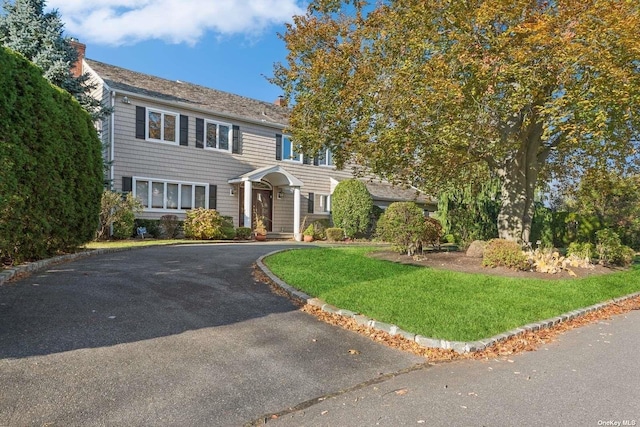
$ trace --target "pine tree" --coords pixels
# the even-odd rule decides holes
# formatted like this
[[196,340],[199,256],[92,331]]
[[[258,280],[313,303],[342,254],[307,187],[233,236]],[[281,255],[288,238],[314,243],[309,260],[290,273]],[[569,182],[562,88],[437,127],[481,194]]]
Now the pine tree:
[[18,52],[42,69],[44,77],[50,82],[62,88],[74,96],[86,111],[90,113],[94,119],[102,117],[109,112],[98,100],[89,95],[93,88],[87,81],[87,76],[73,77],[70,68],[77,60],[77,52],[63,32],[64,24],[57,10],[50,11],[45,13],[45,0],[16,0],[12,3],[6,0],[3,5],[4,14],[0,15],[0,45]]

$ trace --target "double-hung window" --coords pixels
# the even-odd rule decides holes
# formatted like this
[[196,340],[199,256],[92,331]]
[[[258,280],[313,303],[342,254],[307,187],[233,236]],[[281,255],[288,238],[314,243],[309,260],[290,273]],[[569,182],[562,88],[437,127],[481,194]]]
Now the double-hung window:
[[177,134],[177,129],[179,129],[179,114],[147,108],[146,126],[147,134],[147,139],[152,140],[176,144],[178,143]]
[[186,210],[196,208],[207,208],[208,192],[208,184],[200,183],[168,181],[162,180],[133,177],[133,187],[134,195],[141,203],[146,210]]
[[231,124],[209,121],[205,121],[206,131],[206,136],[205,147],[211,149],[216,149],[226,151],[230,151],[231,147],[230,143],[232,126]]
[[329,213],[331,209],[330,204],[331,203],[329,195],[318,195],[319,201],[319,211],[323,213]]
[[333,166],[333,160],[331,151],[328,149],[323,149],[318,153],[317,160],[317,164],[321,166]]
[[295,146],[290,137],[285,135],[282,138],[282,159],[295,162],[302,162],[302,155],[296,151],[299,147]]

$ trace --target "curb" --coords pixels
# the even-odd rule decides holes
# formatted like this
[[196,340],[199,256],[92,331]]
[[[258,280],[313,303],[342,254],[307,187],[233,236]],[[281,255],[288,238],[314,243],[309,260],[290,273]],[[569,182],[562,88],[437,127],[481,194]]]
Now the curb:
[[45,259],[17,266],[1,271],[0,272],[0,287],[18,275],[26,273],[32,273],[49,267],[55,265],[75,260],[86,258],[97,255],[116,252],[128,251],[135,248],[129,247],[131,248],[107,248],[91,250],[87,250],[80,252]]
[[398,335],[415,342],[422,347],[452,350],[459,354],[479,352],[507,339],[521,335],[527,332],[533,332],[543,329],[547,329],[559,324],[601,309],[609,305],[613,304],[640,296],[639,292],[616,298],[584,308],[575,310],[552,318],[529,324],[520,327],[488,338],[470,342],[452,341],[426,337],[402,330],[398,326],[377,321],[366,316],[333,306],[317,298],[312,297],[292,287],[273,274],[263,263],[263,258],[292,249],[274,251],[262,256],[255,263],[268,278],[291,297],[305,303],[319,308],[328,313],[354,319],[360,325],[365,326],[394,335]]

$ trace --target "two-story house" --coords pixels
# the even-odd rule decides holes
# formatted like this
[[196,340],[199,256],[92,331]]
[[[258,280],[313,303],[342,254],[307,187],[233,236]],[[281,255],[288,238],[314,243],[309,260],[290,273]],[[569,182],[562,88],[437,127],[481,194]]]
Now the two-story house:
[[[288,110],[279,99],[274,103],[260,101],[181,81],[172,81],[84,58],[84,46],[77,43],[83,73],[88,73],[95,88],[94,95],[112,108],[112,113],[101,122],[100,131],[106,148],[105,159],[110,163],[109,176],[115,191],[131,192],[142,202],[144,209],[141,218],[158,218],[167,214],[175,214],[182,218],[187,210],[200,207],[216,209],[223,215],[232,217],[235,225],[251,227],[255,212],[266,217],[269,232],[300,238],[301,217],[310,220],[330,217],[331,193],[339,181],[352,177],[351,171],[335,169],[329,150],[313,158],[298,153],[294,144],[283,131],[287,125]],[[402,190],[380,182],[370,182],[369,187],[376,203],[383,207],[393,200],[415,200],[431,211],[436,210],[433,200],[412,190]]]

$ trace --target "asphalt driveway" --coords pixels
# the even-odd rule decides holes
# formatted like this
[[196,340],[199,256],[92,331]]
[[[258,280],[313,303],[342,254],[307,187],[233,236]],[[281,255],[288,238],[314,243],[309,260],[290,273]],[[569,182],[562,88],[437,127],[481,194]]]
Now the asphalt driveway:
[[241,425],[266,413],[277,411],[422,363],[423,359],[382,346],[356,334],[328,325],[300,312],[287,299],[272,294],[266,285],[253,281],[251,265],[259,256],[287,245],[265,244],[192,245],[148,248],[97,256],[59,265],[0,288],[0,426],[42,425],[173,425],[177,426],[198,425],[218,426]]

